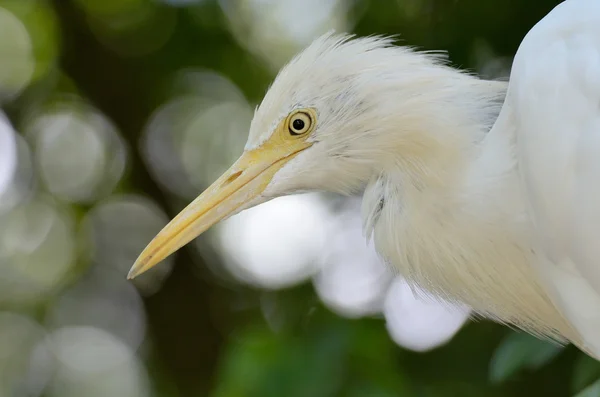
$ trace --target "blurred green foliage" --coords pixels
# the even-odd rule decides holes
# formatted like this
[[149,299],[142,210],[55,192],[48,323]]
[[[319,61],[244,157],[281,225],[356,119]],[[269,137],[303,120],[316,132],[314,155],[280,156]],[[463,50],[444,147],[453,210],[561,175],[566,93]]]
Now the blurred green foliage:
[[[381,318],[353,320],[339,318],[322,306],[309,284],[270,293],[217,281],[203,266],[190,266],[196,259],[185,249],[159,292],[144,299],[147,315],[149,345],[141,348],[156,396],[269,397],[294,397],[493,396],[600,396],[600,364],[571,347],[563,348],[485,321],[468,323],[450,343],[428,353],[414,353],[393,344]],[[180,199],[172,199],[152,177],[138,150],[140,136],[151,114],[175,92],[182,95],[189,87],[173,85],[179,69],[204,68],[219,72],[239,87],[252,105],[259,102],[277,69],[233,34],[225,10],[237,1],[55,0],[0,0],[0,6],[16,14],[31,35],[36,68],[29,87],[3,107],[18,129],[33,107],[48,104],[58,95],[79,94],[103,112],[119,128],[133,159],[117,192],[136,192],[150,197],[172,216],[186,203]],[[401,42],[427,49],[448,50],[453,65],[477,70],[481,53],[495,59],[511,59],[526,32],[559,1],[555,0],[522,1],[510,0],[399,0],[393,1],[357,0],[346,2],[348,26],[358,35],[399,34]],[[42,320],[51,300],[27,312]],[[270,300],[275,317],[266,316],[260,305],[264,299]],[[73,205],[78,218],[87,212],[87,205]],[[244,33],[250,28],[237,26]]]

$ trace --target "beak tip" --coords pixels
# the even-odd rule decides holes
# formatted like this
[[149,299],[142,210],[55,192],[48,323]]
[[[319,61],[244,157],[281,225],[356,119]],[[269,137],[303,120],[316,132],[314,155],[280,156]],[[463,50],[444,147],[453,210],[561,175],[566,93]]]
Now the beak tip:
[[138,258],[133,265],[127,275],[127,280],[131,280],[143,273],[147,270],[146,266],[144,266],[146,261],[142,261]]
[[130,270],[128,274],[127,275],[127,279],[130,280],[134,279],[138,274],[136,269],[134,265]]

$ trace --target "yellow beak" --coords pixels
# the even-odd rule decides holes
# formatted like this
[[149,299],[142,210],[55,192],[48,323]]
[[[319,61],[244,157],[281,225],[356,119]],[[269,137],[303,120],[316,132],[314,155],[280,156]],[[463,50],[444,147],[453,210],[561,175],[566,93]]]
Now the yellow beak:
[[259,148],[245,152],[231,168],[165,226],[143,251],[133,265],[128,275],[128,280],[136,277],[154,266],[218,222],[233,214],[238,210],[248,208],[260,203],[260,195],[271,181],[276,172],[300,152],[312,145],[304,140],[283,141],[277,138],[277,133],[275,138],[266,142]]

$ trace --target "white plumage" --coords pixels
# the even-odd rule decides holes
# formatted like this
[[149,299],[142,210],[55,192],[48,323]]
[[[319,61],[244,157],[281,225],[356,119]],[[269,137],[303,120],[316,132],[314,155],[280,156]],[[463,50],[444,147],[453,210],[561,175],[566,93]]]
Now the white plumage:
[[514,131],[519,171],[529,218],[533,224],[533,246],[536,253],[536,266],[540,271],[548,289],[558,307],[580,334],[586,348],[596,357],[600,357],[600,246],[596,241],[600,233],[600,117],[600,3],[592,0],[571,0],[561,4],[535,27],[524,40],[515,58],[508,96],[499,121],[492,132],[498,134],[501,130]]
[[129,276],[134,276],[150,268],[219,220],[269,199],[300,191],[323,190],[349,194],[365,188],[362,207],[365,233],[373,238],[379,254],[409,281],[446,300],[466,303],[480,315],[523,328],[534,334],[572,342],[595,357],[600,357],[600,245],[594,242],[600,228],[600,188],[596,182],[600,172],[600,3],[595,0],[568,0],[558,6],[528,33],[515,58],[507,91],[507,83],[482,80],[446,66],[439,55],[393,46],[389,39],[375,37],[356,39],[328,34],[315,41],[281,71],[256,112],[244,154],[236,164],[161,231],[140,256]]

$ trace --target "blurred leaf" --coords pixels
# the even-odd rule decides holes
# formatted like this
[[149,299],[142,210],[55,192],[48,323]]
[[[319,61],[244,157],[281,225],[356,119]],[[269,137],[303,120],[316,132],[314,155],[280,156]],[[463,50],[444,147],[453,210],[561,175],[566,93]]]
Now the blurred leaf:
[[506,396],[506,394],[499,391],[495,391],[486,386],[456,381],[444,381],[431,383],[420,385],[419,396],[428,397],[495,397]]
[[596,397],[600,396],[600,379],[579,393],[574,396],[575,397]]
[[581,353],[574,365],[573,374],[571,382],[571,389],[573,393],[579,392],[580,391],[592,383],[596,379],[600,378],[600,363],[586,354]]
[[310,320],[293,331],[274,333],[264,328],[250,327],[238,337],[232,340],[220,370],[217,390],[213,393],[213,397],[335,397],[339,396],[352,397],[385,397],[414,395],[409,381],[397,359],[398,348],[393,344],[380,320],[343,320],[321,307],[313,310]]
[[405,394],[399,394],[398,391],[391,388],[387,388],[379,384],[365,383],[359,384],[352,384],[347,387],[347,392],[342,397],[366,397],[364,396],[373,397],[396,397],[400,395],[407,395]]
[[350,341],[347,327],[342,322],[327,320],[310,325],[300,336],[287,334],[274,334],[265,328],[250,328],[243,332],[238,339],[232,341],[221,367],[220,380],[213,396],[218,397],[246,396],[251,397],[277,397],[281,396],[298,397],[323,397],[336,396],[343,378],[344,364]]
[[399,364],[398,355],[402,351],[392,341],[382,325],[382,321],[365,319],[360,321],[352,321],[352,340],[347,367],[346,382],[343,396],[352,397],[366,396],[370,397],[401,396],[415,396],[414,390],[405,369]]
[[504,339],[494,353],[490,363],[490,380],[495,383],[503,382],[511,376],[520,371],[525,369],[532,370],[538,369],[552,360],[561,351],[563,347],[537,338],[528,334],[520,332],[512,332]]

